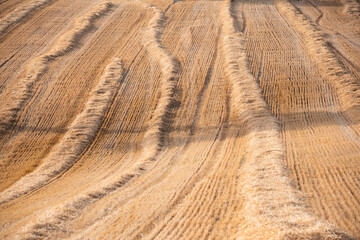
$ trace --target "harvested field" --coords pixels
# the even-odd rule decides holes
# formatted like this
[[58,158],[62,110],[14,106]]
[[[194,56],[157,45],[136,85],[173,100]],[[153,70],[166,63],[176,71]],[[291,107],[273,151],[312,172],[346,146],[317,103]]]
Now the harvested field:
[[285,239],[360,239],[360,4],[358,0],[208,0],[204,1],[138,0],[0,0],[0,239]]

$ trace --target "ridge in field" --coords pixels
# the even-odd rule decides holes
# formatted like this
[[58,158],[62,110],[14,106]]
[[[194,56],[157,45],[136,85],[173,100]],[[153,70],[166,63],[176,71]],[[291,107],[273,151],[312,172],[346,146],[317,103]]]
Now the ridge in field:
[[305,36],[305,40],[309,49],[309,53],[313,56],[317,63],[322,74],[329,83],[333,86],[339,97],[340,103],[343,109],[348,109],[347,114],[356,119],[360,113],[359,109],[360,105],[360,87],[357,79],[352,76],[346,69],[333,52],[332,47],[330,42],[326,40],[325,35],[316,25],[316,24],[302,14],[301,10],[297,8],[289,2],[285,0],[275,0],[275,3],[280,13],[292,20],[291,23],[297,29]]
[[5,16],[3,19],[0,19],[0,34],[1,34],[5,31],[12,25],[20,21],[30,14],[32,12],[43,5],[51,3],[54,0],[34,0],[29,3],[22,5],[14,10],[14,11]]
[[[358,237],[359,226],[355,212],[360,209],[358,172],[360,153],[359,107],[360,95],[358,58],[352,51],[360,51],[359,32],[330,26],[333,22],[351,24],[356,21],[356,0],[323,1],[263,0],[236,1],[98,0],[92,2],[71,0],[43,1],[0,0],[0,8],[11,1],[10,9],[20,6],[8,15],[14,22],[0,20],[0,36],[3,23],[15,25],[1,38],[0,51],[4,51],[5,62],[0,65],[0,79],[5,84],[0,89],[0,166],[4,173],[0,178],[0,239],[263,239],[276,240],[294,239],[331,240]],[[13,74],[17,65],[21,74]],[[36,2],[33,9],[26,8]]]
[[359,18],[360,16],[360,5],[359,1],[353,0],[342,0],[342,1],[344,4],[344,12],[348,13],[348,14],[352,15],[357,18]]
[[247,158],[243,164],[241,177],[242,181],[241,185],[242,193],[245,198],[245,205],[242,213],[245,219],[245,224],[238,229],[239,239],[349,239],[344,233],[335,229],[329,224],[317,218],[310,210],[302,199],[300,192],[294,188],[288,175],[285,163],[285,150],[280,135],[280,126],[268,109],[255,78],[249,70],[244,45],[244,37],[235,24],[233,17],[231,1],[226,0],[222,7],[223,34],[222,38],[224,47],[225,63],[225,71],[232,85],[232,100],[240,118],[246,120],[247,142]]
[[[137,2],[143,7],[152,11],[154,16],[150,21],[144,35],[144,45],[154,60],[159,63],[161,71],[160,96],[158,103],[158,105],[153,113],[149,125],[149,129],[145,132],[143,147],[144,145],[144,152],[149,153],[149,156],[154,156],[156,152],[160,151],[164,140],[164,135],[168,130],[168,125],[170,121],[171,108],[174,106],[174,99],[173,99],[179,66],[178,62],[167,50],[162,44],[161,39],[165,21],[165,15],[161,10],[149,4]],[[157,144],[151,144],[155,142]]]
[[69,127],[68,130],[58,144],[54,146],[51,152],[43,160],[41,165],[34,171],[24,176],[9,188],[4,191],[0,194],[0,203],[4,203],[41,187],[48,183],[52,178],[71,167],[85,148],[94,137],[102,121],[102,119],[115,91],[118,87],[123,73],[122,67],[120,59],[116,58],[113,62],[108,65],[105,70],[104,76],[100,79],[99,83],[91,93],[83,111],[76,117]]
[[52,237],[52,234],[57,234],[62,231],[62,227],[68,221],[75,219],[87,205],[92,204],[122,187],[129,182],[140,175],[147,169],[147,165],[155,161],[156,155],[161,150],[170,119],[171,109],[174,105],[174,101],[173,97],[177,78],[177,73],[179,66],[177,61],[167,50],[162,43],[161,38],[164,25],[165,17],[163,12],[152,5],[136,1],[134,3],[152,12],[153,16],[147,26],[143,34],[143,39],[144,45],[152,58],[160,65],[161,74],[160,89],[160,96],[157,105],[152,114],[148,128],[145,132],[142,144],[142,148],[138,162],[129,169],[124,172],[116,172],[99,182],[96,187],[77,196],[66,202],[43,211],[36,219],[25,227],[21,234],[27,234],[30,238],[39,235]]
[[34,85],[48,69],[48,65],[57,58],[62,56],[71,51],[79,42],[82,36],[86,34],[87,30],[91,28],[95,20],[109,11],[112,5],[110,2],[103,2],[98,4],[82,16],[79,17],[73,21],[71,29],[59,37],[47,52],[30,61],[30,62],[26,67],[26,77],[18,82],[14,87],[14,89],[5,89],[3,94],[10,100],[3,104],[1,113],[0,114],[0,138],[8,131],[9,131],[16,120],[17,114],[31,98],[34,90],[33,87]]

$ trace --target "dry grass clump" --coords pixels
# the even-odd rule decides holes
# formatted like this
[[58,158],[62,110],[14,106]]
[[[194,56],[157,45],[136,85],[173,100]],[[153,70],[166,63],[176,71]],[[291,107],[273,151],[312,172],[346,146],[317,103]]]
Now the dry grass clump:
[[27,102],[32,96],[33,90],[33,86],[47,70],[49,64],[57,58],[64,55],[73,49],[78,43],[81,37],[92,27],[95,20],[102,15],[109,11],[112,5],[110,2],[104,2],[95,6],[89,11],[85,15],[81,16],[73,21],[72,28],[57,39],[49,51],[33,59],[26,67],[26,77],[20,80],[14,88],[5,93],[7,101],[1,108],[0,119],[0,136],[6,133],[14,123],[18,112]]
[[120,60],[117,58],[105,68],[105,73],[99,83],[91,93],[83,111],[77,116],[69,127],[68,130],[57,145],[55,145],[49,155],[44,159],[42,164],[34,171],[23,177],[8,189],[1,193],[0,198],[0,203],[7,202],[15,198],[25,194],[44,185],[54,176],[70,168],[76,161],[81,153],[89,144],[96,134],[101,123],[104,115],[111,101],[115,91],[118,86],[123,74],[122,66]]
[[357,83],[357,79],[348,72],[342,63],[336,56],[336,55],[332,49],[333,48],[330,42],[326,40],[325,34],[321,31],[313,21],[302,14],[301,10],[292,5],[291,3],[285,0],[275,0],[276,6],[280,13],[289,19],[289,21],[303,36],[310,55],[314,58],[319,67],[320,72],[324,77],[334,88],[339,98],[341,106],[345,109],[349,109],[355,105],[359,105],[360,95],[360,87]]
[[18,7],[12,12],[7,15],[2,19],[0,21],[0,34],[4,32],[8,28],[12,25],[18,22],[27,16],[32,12],[38,8],[42,6],[51,2],[53,1],[51,0],[35,0],[23,5],[22,5]]
[[245,122],[247,137],[247,157],[241,169],[241,192],[245,200],[241,213],[244,217],[244,225],[239,227],[238,234],[238,239],[342,239],[343,235],[336,233],[331,226],[315,217],[305,205],[299,192],[292,186],[285,164],[284,147],[280,137],[280,128],[276,120],[270,113],[262,96],[256,80],[251,73],[248,66],[246,54],[244,50],[244,38],[243,33],[239,32],[232,17],[230,0],[226,0],[221,10],[222,24],[222,38],[225,61],[225,71],[230,81],[232,88],[232,101],[239,116]]

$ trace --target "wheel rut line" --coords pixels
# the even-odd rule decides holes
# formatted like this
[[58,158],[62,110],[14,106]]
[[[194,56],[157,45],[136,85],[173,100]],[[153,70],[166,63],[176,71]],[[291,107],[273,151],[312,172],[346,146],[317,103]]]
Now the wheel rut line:
[[[1,64],[0,63],[0,68],[1,68],[9,61],[15,56],[17,52],[15,53],[7,59]],[[0,93],[1,95],[1,91]]]
[[[212,205],[216,200],[216,194],[218,190],[216,186],[219,186],[220,178],[219,174],[215,174],[212,172],[208,174],[202,179],[209,180],[201,183],[199,182],[200,186],[198,185],[194,187],[197,192],[197,194],[189,199],[188,198],[189,202],[193,202],[196,204],[188,204],[186,210],[182,211],[182,215],[177,217],[177,222],[183,222],[179,225],[177,224],[169,230],[168,230],[166,234],[172,233],[172,236],[184,236],[188,231],[188,234],[194,233],[193,231],[193,227],[191,227],[191,222],[199,218],[199,214],[203,214],[203,212],[210,209]],[[186,218],[187,219],[194,219],[190,222],[186,222]],[[207,206],[207,209],[201,208],[198,203],[203,207]],[[193,236],[189,236],[189,239],[194,239]],[[218,149],[222,147],[223,143],[218,147]],[[194,189],[192,189],[187,196],[191,193]],[[209,196],[213,196],[214,197],[209,199]],[[212,170],[216,167],[212,166]],[[224,185],[221,186],[224,188]],[[177,228],[175,232],[174,230]],[[223,133],[220,134],[223,135]]]
[[319,15],[315,21],[316,25],[320,25],[319,26],[321,25],[320,21],[323,19],[324,15],[323,13],[318,7],[312,0],[307,0],[308,3],[313,7],[314,7],[319,14]]
[[[185,211],[181,211],[183,212],[181,216],[174,215],[173,218],[176,218],[176,222],[171,225],[173,225],[169,230],[168,224],[157,230],[157,237],[162,238],[166,235],[172,233],[171,237],[178,236],[184,236],[185,232],[190,231],[187,227],[190,223],[185,224],[184,219],[192,219],[186,216],[190,214],[194,215],[200,214],[199,211],[203,214],[205,212],[202,210],[200,211],[199,205],[188,205]],[[228,133],[228,128],[227,130],[229,119],[230,111],[229,100],[229,96],[227,95],[226,99],[225,115],[223,124],[219,138],[219,142],[223,142],[226,137]],[[196,196],[193,196],[190,200],[190,202],[192,198],[194,202],[202,201],[202,203],[207,199],[207,194],[209,190],[209,184],[202,184],[202,186],[198,188]],[[206,178],[211,174],[214,176],[208,181],[211,181],[210,185],[215,192],[215,187],[211,184],[215,178],[219,180],[222,177],[217,173],[216,175],[213,171],[202,178]],[[219,46],[219,32],[216,41]],[[212,199],[205,202],[213,202],[218,200]],[[193,239],[195,236],[188,236],[189,239]],[[196,199],[198,195],[201,199]],[[182,222],[181,224],[177,224],[178,222]],[[218,58],[214,56],[215,60]],[[167,228],[166,232],[163,231]],[[177,229],[176,232],[173,230]],[[218,56],[218,52],[216,55]],[[204,206],[206,204],[202,204]],[[174,220],[170,220],[173,222]],[[215,185],[218,186],[219,184]]]
[[350,43],[352,44],[350,45],[356,46],[354,47],[360,48],[360,45],[356,43],[344,35],[340,33],[336,33],[336,35],[340,36]]
[[[327,44],[328,45],[330,50],[333,50],[333,54],[335,55],[339,55],[339,57],[337,57],[342,65],[345,67],[343,63],[341,63],[343,59],[344,60],[352,67],[358,71],[360,70],[345,56],[335,47],[333,42],[328,39]],[[328,31],[331,31],[328,27],[324,26],[320,23],[320,21],[324,16],[323,12],[322,12],[312,0],[307,0],[308,3],[312,6],[318,11],[320,15],[317,19],[316,21],[316,25],[317,25]],[[338,32],[337,31],[336,35],[340,36],[358,48],[360,48],[360,46],[347,38],[347,37],[342,34]],[[301,13],[301,11],[298,7],[298,11],[300,11]],[[353,75],[350,71],[349,73],[352,75]],[[356,78],[355,76],[352,77]]]
[[[166,172],[164,173],[163,173],[155,179],[156,180],[152,182],[148,183],[146,184],[152,187],[155,181],[155,183],[156,184],[163,181],[159,181],[159,179],[165,179],[164,176],[166,176]],[[183,147],[181,152],[183,152],[186,148],[187,144],[188,145],[192,138],[195,138],[192,136],[190,136]],[[168,162],[171,162],[172,164],[171,165],[175,164],[173,162],[175,156],[179,155],[180,153],[177,154],[175,154],[173,158]],[[184,183],[184,185],[188,185],[188,183]],[[161,228],[158,232],[159,233],[161,232]],[[168,172],[169,170],[170,169],[165,170]],[[227,119],[228,119],[228,117],[224,118]],[[225,129],[221,130],[224,131],[225,131]],[[159,218],[155,218],[153,219],[157,219]],[[134,189],[136,187],[135,185]],[[137,193],[136,197],[138,195]],[[126,202],[128,201],[127,199]],[[225,121],[227,121],[226,119]]]
[[206,91],[208,88],[209,83],[214,70],[215,62],[217,58],[219,45],[219,37],[221,29],[219,29],[218,32],[215,42],[215,50],[212,56],[212,59],[206,74],[204,83],[202,88],[201,89],[199,94],[198,95],[197,103],[196,104],[196,108],[193,120],[191,124],[190,131],[190,135],[194,135],[195,133],[196,126],[199,119],[199,112],[202,105],[203,100],[203,96]]
[[[11,56],[7,59],[0,65],[0,69],[5,65],[17,54],[22,50],[20,49],[17,51]],[[0,98],[2,94],[6,87],[4,83],[1,87],[0,85]],[[0,135],[0,143],[1,145],[1,140],[2,140]]]
[[[203,162],[197,169],[192,177],[184,184],[185,186],[173,201],[168,209],[159,216],[160,215],[157,215],[153,217],[154,221],[160,221],[155,219],[162,219],[169,215],[173,211],[175,207],[182,203],[182,202],[186,196],[190,193],[195,186],[204,176],[201,176],[201,172],[206,171],[201,169],[205,166],[205,162]],[[134,234],[136,237],[140,237],[140,235],[144,235],[151,232],[155,227],[153,222],[142,228],[139,232]],[[219,128],[214,140],[209,148],[209,150],[213,148],[215,143],[219,137],[222,130],[222,128]],[[155,234],[152,238],[156,238],[157,235],[160,234],[160,231],[156,233]],[[188,185],[190,185],[190,181],[192,183],[190,188]],[[206,169],[209,167],[205,168]]]
[[167,11],[171,9],[176,3],[183,1],[184,0],[173,0],[173,4],[172,2],[164,11],[166,14],[167,12]]
[[[232,180],[227,179],[220,173],[225,171],[225,173],[229,163],[230,158],[225,162],[222,161],[217,167],[216,165],[213,169],[214,171],[209,174],[208,179],[198,191],[193,200],[197,204],[189,205],[186,210],[181,216],[182,222],[186,219],[196,219],[186,224],[182,224],[180,229],[177,231],[176,235],[182,236],[186,236],[190,239],[196,239],[194,235],[199,233],[200,230],[202,235],[206,232],[207,237],[204,238],[208,240],[208,236],[213,232],[215,226],[218,221],[221,214],[221,209],[215,210],[213,205],[222,200],[217,197],[227,188],[224,186],[228,186],[228,182],[232,182],[236,177],[233,176]],[[209,226],[202,226],[198,231],[193,231],[195,227],[189,227],[195,225],[191,223],[197,219],[210,219],[214,214],[218,216]],[[226,214],[227,208],[226,206],[225,212]],[[227,194],[232,194],[226,191]],[[223,159],[220,156],[219,159]],[[199,196],[199,199],[195,199]],[[203,207],[207,205],[207,208]],[[208,231],[205,231],[207,227]],[[225,132],[222,134],[226,134]]]
[[[172,202],[165,212],[153,216],[151,223],[144,227],[140,231],[132,233],[132,237],[136,239],[141,236],[151,233],[156,227],[154,222],[159,222],[159,219],[163,219],[170,215],[174,210],[174,208],[183,202],[183,201],[194,188],[200,180],[204,178],[207,174],[203,172],[208,172],[205,170],[210,168],[210,166],[205,166],[205,162],[202,162],[195,172],[193,176],[187,181],[183,184],[184,188],[173,198]],[[215,143],[219,140],[221,141],[220,137],[224,132],[226,130],[225,127],[220,127],[217,132],[215,137],[209,149],[214,148]],[[162,226],[153,233],[149,238],[153,239],[160,235],[166,226],[163,223]],[[195,135],[189,136],[188,142],[195,137]],[[215,151],[221,146],[216,146]],[[172,219],[176,216],[172,216],[171,219]],[[204,159],[208,158],[206,155]],[[208,155],[211,152],[210,149]]]
[[[173,229],[179,228],[178,220],[169,227],[169,223],[175,221],[176,215],[174,214],[169,218],[165,218],[172,213],[174,208],[183,202],[185,198],[189,195],[201,180],[201,179],[205,178],[208,174],[207,174],[200,178],[200,170],[203,166],[200,166],[193,177],[186,183],[183,185],[190,185],[190,180],[193,178],[199,178],[194,180],[195,182],[191,184],[192,188],[187,190],[184,193],[178,194],[181,199],[176,199],[175,205],[173,204],[169,207],[168,211],[161,215],[163,220],[161,227],[157,227],[153,230],[150,230],[154,232],[146,239],[163,238],[166,234],[166,236],[170,236],[168,234],[172,232],[171,237],[176,234]],[[221,143],[227,133],[227,128],[229,117],[229,110],[230,109],[226,108],[226,113],[224,121],[224,126],[220,128],[214,141],[211,145],[214,145],[218,138]],[[206,185],[199,188],[205,191]],[[209,165],[206,169],[202,170],[208,172],[207,169],[211,169]],[[171,227],[171,229],[167,229],[165,233],[164,231],[165,229]],[[218,146],[215,147],[219,149],[222,145]],[[189,206],[187,211],[191,210]],[[191,136],[192,139],[195,136]],[[182,218],[184,216],[179,216]],[[215,152],[218,150],[214,150]],[[183,224],[180,225],[183,226]]]
[[259,81],[261,77],[262,73],[263,68],[262,70],[263,64],[263,56],[264,58],[263,54],[264,54],[262,50],[260,64],[257,77],[256,79],[259,86]]

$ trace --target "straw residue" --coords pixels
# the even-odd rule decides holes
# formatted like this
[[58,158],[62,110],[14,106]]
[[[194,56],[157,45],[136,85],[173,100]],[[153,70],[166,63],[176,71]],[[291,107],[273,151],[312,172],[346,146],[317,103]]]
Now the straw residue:
[[360,96],[360,87],[357,83],[357,79],[351,75],[334,53],[332,44],[327,40],[325,35],[313,21],[305,16],[299,9],[286,0],[275,0],[276,7],[281,14],[290,20],[289,22],[296,28],[303,36],[310,55],[315,61],[319,68],[321,74],[333,87],[337,94],[342,108],[347,109],[359,104]]
[[157,105],[153,113],[149,125],[149,129],[145,132],[143,147],[144,145],[144,152],[152,159],[155,155],[161,149],[170,119],[170,113],[173,103],[173,98],[177,77],[178,67],[179,69],[178,63],[175,58],[171,55],[163,45],[161,39],[163,28],[164,28],[165,16],[163,12],[157,8],[146,3],[138,2],[143,7],[151,10],[154,16],[150,21],[144,35],[144,44],[152,59],[154,59],[160,66],[161,73],[160,86],[160,97]]
[[53,1],[51,0],[36,0],[22,5],[17,8],[12,12],[7,15],[2,19],[0,19],[0,34],[2,34],[8,28],[12,25],[18,22],[40,7]]
[[91,93],[89,98],[83,110],[74,120],[69,127],[68,130],[57,145],[55,145],[49,155],[43,159],[42,164],[33,172],[23,177],[8,189],[1,193],[0,198],[0,204],[11,200],[43,186],[51,180],[55,176],[60,173],[69,169],[77,160],[79,156],[89,144],[96,134],[106,111],[118,86],[123,74],[122,66],[120,60],[117,58],[105,68],[105,72],[99,83]]
[[335,233],[331,226],[315,217],[305,205],[300,193],[292,186],[285,164],[285,151],[280,136],[280,128],[275,118],[271,115],[263,98],[256,80],[249,70],[245,51],[243,33],[237,30],[232,16],[230,0],[226,0],[222,7],[222,38],[225,61],[225,72],[230,81],[232,88],[232,102],[241,120],[245,121],[247,139],[247,156],[240,171],[241,181],[240,189],[244,199],[244,205],[241,213],[243,217],[243,225],[238,227],[238,239],[340,239],[340,235]]
[[354,0],[343,0],[344,8],[344,12],[349,14],[357,18],[359,18],[360,16],[360,3],[358,1]]
[[112,4],[109,2],[103,2],[95,6],[83,15],[75,19],[70,30],[66,32],[57,39],[50,49],[50,50],[32,60],[26,67],[26,77],[22,79],[11,89],[4,93],[8,99],[2,108],[0,114],[0,137],[4,134],[11,128],[15,121],[18,113],[32,96],[34,89],[33,90],[34,85],[47,70],[49,64],[57,58],[64,55],[73,49],[79,42],[83,35],[92,27],[95,20],[110,10]]
[[31,237],[41,235],[51,237],[53,233],[55,235],[60,232],[64,232],[62,228],[66,228],[67,223],[78,216],[84,208],[115,191],[140,175],[156,157],[163,145],[170,120],[170,115],[173,104],[174,91],[177,78],[178,64],[174,57],[169,53],[163,45],[161,39],[165,21],[165,17],[162,11],[151,5],[137,1],[136,4],[150,10],[153,14],[153,16],[144,32],[144,44],[151,58],[159,64],[161,73],[160,88],[160,97],[157,105],[148,124],[149,127],[144,136],[142,153],[136,163],[127,170],[123,172],[114,174],[98,182],[96,186],[90,190],[80,194],[65,203],[63,203],[56,207],[43,212],[37,219],[35,224],[31,224],[25,228],[23,232]]

